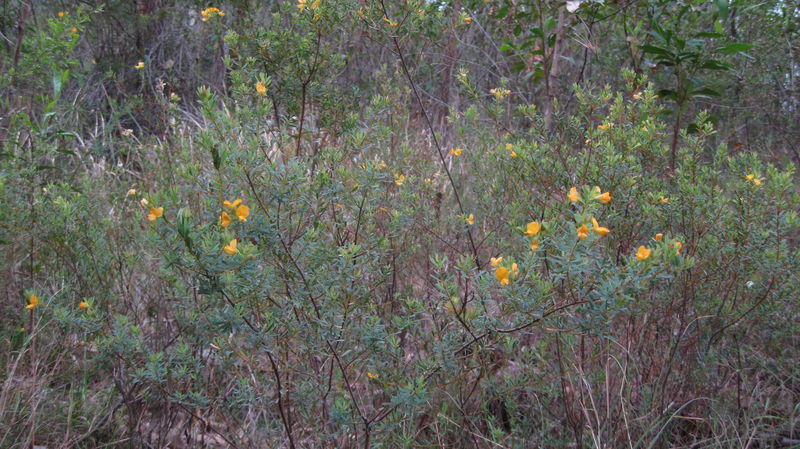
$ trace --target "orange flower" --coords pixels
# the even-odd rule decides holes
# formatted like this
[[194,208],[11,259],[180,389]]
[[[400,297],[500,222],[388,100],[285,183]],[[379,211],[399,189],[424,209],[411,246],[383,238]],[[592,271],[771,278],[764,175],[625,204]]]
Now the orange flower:
[[580,240],[584,240],[588,235],[588,229],[585,223],[582,225],[577,230],[577,236]]
[[227,200],[223,201],[223,205],[230,210],[235,210],[238,205],[242,203],[242,199],[238,198],[232,202],[228,201]]
[[636,259],[640,261],[644,261],[645,260],[650,256],[651,252],[651,250],[644,246],[640,246],[637,251],[635,255]]
[[539,241],[537,240],[532,240],[530,244],[530,247],[532,252],[536,252],[538,249],[539,245]]
[[529,237],[533,237],[537,235],[540,231],[541,227],[541,223],[534,221],[527,223],[527,228],[525,232],[525,234]]
[[502,261],[503,259],[502,255],[501,257],[496,257],[498,258],[493,257],[490,259],[490,263],[492,267],[497,268]]
[[157,207],[159,208],[151,207],[147,216],[147,220],[152,222],[159,218],[163,216],[163,207]]
[[26,305],[26,309],[31,310],[36,307],[37,307],[39,303],[39,299],[37,295],[30,295],[28,299],[28,304]]
[[81,309],[85,309],[89,308],[88,302],[82,301],[80,303],[79,301],[78,307]]
[[599,196],[598,198],[601,203],[606,204],[610,202],[611,201],[611,197],[610,192],[605,192],[600,195]]
[[235,214],[237,217],[239,221],[247,221],[247,217],[250,215],[249,207],[245,205],[241,205],[236,208]]
[[569,200],[573,203],[575,203],[579,201],[580,197],[576,188],[577,187],[571,187],[567,196]]
[[220,223],[223,228],[225,228],[230,225],[232,221],[231,217],[224,211],[221,214],[220,219]]
[[510,274],[508,269],[502,266],[496,268],[495,275],[496,279],[502,284],[500,285],[508,285],[509,281],[509,274]]
[[234,239],[229,242],[229,244],[224,247],[223,250],[226,254],[232,255],[238,253],[237,244],[238,244],[237,239]]
[[658,233],[655,235],[655,239],[658,241],[662,241],[663,237],[663,233]]
[[593,217],[591,221],[592,221],[593,229],[594,232],[602,236],[603,236],[607,235],[610,231],[608,228],[599,226],[597,220]]

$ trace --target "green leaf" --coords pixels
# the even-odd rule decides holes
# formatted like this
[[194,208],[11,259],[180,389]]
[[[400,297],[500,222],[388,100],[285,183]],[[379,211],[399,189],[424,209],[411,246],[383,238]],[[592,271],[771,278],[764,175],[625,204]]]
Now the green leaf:
[[663,55],[671,57],[673,56],[673,53],[668,50],[664,48],[650,45],[643,45],[640,47],[645,53],[649,53]]
[[729,70],[730,66],[720,61],[716,60],[708,60],[700,67],[702,68],[712,70]]
[[733,43],[720,48],[718,50],[723,52],[727,54],[734,54],[742,52],[747,51],[753,48],[754,46],[753,44],[741,43]]

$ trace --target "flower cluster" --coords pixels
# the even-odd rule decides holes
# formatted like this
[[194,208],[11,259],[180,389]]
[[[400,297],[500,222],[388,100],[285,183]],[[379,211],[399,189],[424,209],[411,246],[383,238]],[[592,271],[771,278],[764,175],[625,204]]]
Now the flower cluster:
[[489,94],[490,93],[495,96],[496,99],[499,100],[510,94],[511,92],[510,90],[502,88],[494,88],[489,90]]
[[750,173],[745,176],[745,180],[749,182],[752,182],[754,186],[761,186],[763,183],[763,179],[755,176],[754,174]]
[[[250,213],[249,207],[243,204],[241,198],[238,198],[232,202],[227,200],[223,201],[223,204],[225,208],[236,216],[239,221],[245,222]],[[223,210],[220,217],[220,222],[224,229],[226,227],[231,223],[232,220],[229,214]]]
[[[604,204],[608,204],[611,200],[611,196],[610,192],[603,192],[599,186],[595,186],[592,190],[590,194],[586,195],[586,201],[596,200]],[[567,197],[571,203],[576,203],[581,200],[581,196],[578,191],[573,185],[567,193]]]
[[512,262],[510,266],[503,265],[503,256],[495,258],[493,256],[490,260],[491,267],[495,268],[495,277],[500,284],[504,286],[508,285],[512,279],[516,279],[519,275],[519,269],[517,264]]
[[201,11],[201,21],[206,22],[215,16],[224,17],[225,13],[215,7],[210,7]]

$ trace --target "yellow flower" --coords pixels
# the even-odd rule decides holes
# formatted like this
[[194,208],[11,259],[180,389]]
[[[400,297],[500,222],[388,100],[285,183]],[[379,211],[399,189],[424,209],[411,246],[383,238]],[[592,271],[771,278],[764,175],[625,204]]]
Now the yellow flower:
[[163,216],[163,207],[157,207],[159,208],[151,207],[147,216],[147,220],[152,222],[159,218]]
[[307,1],[308,0],[298,0],[297,6],[298,10],[302,13],[306,7]]
[[237,245],[238,243],[237,239],[234,239],[229,242],[229,244],[224,247],[223,250],[226,254],[232,255],[238,253]]
[[146,207],[148,204],[148,200],[146,198],[142,198],[139,203],[142,207]]
[[258,81],[256,84],[256,92],[260,95],[265,95],[266,91],[266,87],[264,83],[262,81]]
[[60,18],[64,17],[65,13],[63,11],[59,11],[57,14],[58,17]]
[[605,123],[597,126],[598,129],[601,130],[605,130],[613,127],[614,125],[613,121],[609,123]]
[[537,240],[532,240],[530,244],[530,248],[532,252],[536,252],[538,249],[539,245],[539,241]]
[[79,301],[78,307],[81,309],[85,309],[89,308],[88,302],[82,301],[80,303]]
[[394,183],[399,186],[402,186],[406,178],[406,176],[402,174],[396,174],[394,175],[395,179]]
[[525,232],[525,234],[529,237],[533,237],[537,235],[540,231],[541,227],[540,223],[536,221],[532,221],[527,224],[527,228]]
[[37,295],[30,295],[28,299],[28,304],[26,305],[26,309],[30,310],[38,306],[39,302],[39,299]]
[[610,192],[605,192],[601,194],[600,195],[599,188],[600,187],[597,187],[597,191],[598,195],[597,198],[601,203],[606,204],[610,202],[611,201],[611,197]]
[[755,175],[753,174],[747,174],[745,177],[746,181],[752,181],[755,177]]
[[567,196],[569,200],[573,203],[575,203],[579,201],[580,197],[576,188],[577,187],[571,187]]
[[231,217],[224,210],[221,214],[220,219],[220,223],[223,228],[225,228],[229,226],[232,221]]
[[223,201],[223,205],[230,210],[232,210],[236,209],[238,205],[242,203],[242,200],[243,199],[239,198],[231,202],[227,200]]
[[500,285],[508,285],[509,281],[509,274],[510,274],[508,269],[502,266],[496,268],[495,275],[496,279],[502,284]]
[[378,378],[379,376],[379,374],[375,374],[371,372],[368,371],[367,373],[367,377],[372,380],[374,380]]
[[753,180],[753,184],[756,186],[761,186],[762,184],[762,179],[760,178],[756,178]]
[[456,157],[461,155],[463,151],[463,149],[461,148],[452,148],[449,152],[449,154],[454,156]]
[[633,99],[636,100],[640,100],[642,98],[642,94],[639,92],[637,92],[633,94]]
[[602,236],[603,236],[607,235],[610,231],[608,228],[599,226],[598,222],[597,221],[593,216],[592,219],[593,231],[598,234]]
[[667,197],[662,196],[659,200],[661,204],[668,204],[669,202],[669,198]]
[[517,263],[512,263],[511,270],[516,278],[519,274],[519,271]]
[[505,149],[508,151],[513,151],[513,144],[509,143],[508,142],[505,146]]
[[676,241],[674,244],[674,245],[676,249],[676,255],[679,254],[683,246],[681,242],[680,241]]
[[238,220],[243,222],[248,220],[247,219],[250,213],[249,208],[249,207],[245,205],[240,205],[240,206],[236,208],[235,215],[237,216]]
[[127,193],[128,196],[135,196],[137,193],[136,189],[132,189],[134,188],[130,189],[129,189]]
[[474,214],[469,214],[469,215],[466,219],[467,224],[469,225],[473,225],[474,223]]
[[577,230],[577,236],[580,240],[584,240],[588,235],[588,229],[586,225],[587,224],[582,224]]
[[514,151],[510,151],[512,152],[508,155],[512,158],[516,158],[517,157],[517,153]]
[[319,7],[320,1],[321,0],[314,0],[311,6],[309,7],[313,10],[315,10]]
[[72,27],[71,29],[71,33],[73,34],[77,34],[77,30],[78,31],[76,27]]
[[225,16],[225,13],[215,7],[211,7],[201,11],[201,17],[202,15],[201,21],[206,22],[215,16],[221,16],[219,17]]
[[658,241],[662,241],[663,237],[663,233],[658,233],[655,235],[655,239]]
[[143,61],[139,61],[134,67],[134,69],[139,70],[143,69],[144,67],[144,63]]
[[651,250],[644,246],[640,246],[637,251],[635,255],[636,259],[640,261],[644,261],[645,260],[650,256],[651,252]]
[[490,259],[490,263],[492,267],[497,268],[502,261],[503,259],[502,255],[501,257],[496,257],[498,258],[493,257]]

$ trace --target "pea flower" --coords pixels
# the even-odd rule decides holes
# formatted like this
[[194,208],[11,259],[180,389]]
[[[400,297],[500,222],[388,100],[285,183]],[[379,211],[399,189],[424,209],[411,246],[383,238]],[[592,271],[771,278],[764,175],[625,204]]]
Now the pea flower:
[[490,265],[496,269],[503,260],[503,258],[502,256],[500,257],[496,257],[498,258],[492,257],[490,260]]
[[519,274],[519,271],[517,263],[512,263],[511,270],[516,278]]
[[30,295],[28,298],[28,303],[25,308],[29,310],[31,310],[38,306],[39,302],[39,299],[37,295]]
[[579,195],[576,187],[571,187],[567,196],[570,201],[570,202],[575,203],[579,201],[580,197]]
[[449,152],[449,154],[454,156],[455,157],[459,156],[462,154],[463,150],[462,148],[452,148]]
[[402,174],[395,174],[395,179],[394,183],[399,186],[402,186],[406,178],[406,176]]
[[593,216],[592,219],[593,231],[598,234],[602,236],[603,236],[607,235],[610,231],[609,229],[605,227],[601,227],[597,221]]
[[220,223],[223,228],[225,228],[229,226],[232,221],[231,217],[224,210],[221,214],[220,219]]
[[637,251],[635,255],[636,259],[640,261],[643,261],[650,257],[651,251],[651,250],[644,246],[640,246]]
[[250,213],[249,207],[245,205],[241,205],[236,208],[235,215],[237,216],[238,220],[243,222],[246,221]]
[[676,249],[676,255],[678,255],[683,247],[682,242],[678,241],[677,240],[674,244],[674,245]]
[[136,189],[131,188],[131,189],[128,190],[127,195],[130,196],[135,196],[137,193]]
[[238,205],[242,203],[242,199],[238,198],[232,202],[228,201],[227,200],[223,201],[223,205],[230,210],[234,210],[236,209]]
[[266,94],[266,87],[263,81],[258,81],[255,88],[257,93],[262,96]]
[[157,207],[159,208],[151,207],[147,216],[147,220],[152,222],[159,218],[163,216],[163,207]]
[[225,16],[225,13],[215,7],[210,7],[201,11],[201,21],[206,22],[216,15],[221,17]]
[[533,237],[537,235],[540,231],[541,227],[540,223],[536,221],[532,221],[527,224],[527,228],[525,232],[525,234],[529,237]]
[[229,242],[229,244],[224,247],[223,250],[226,254],[232,255],[238,253],[237,244],[238,244],[237,239],[234,239]]
[[610,192],[604,192],[597,197],[600,202],[604,204],[606,204],[610,202],[611,201],[611,197]]
[[79,301],[78,307],[81,309],[85,309],[89,308],[88,302],[82,301],[80,303]]
[[145,64],[144,63],[143,61],[139,61],[134,67],[135,70],[139,70],[143,69]]
[[469,225],[473,225],[474,223],[474,214],[469,214],[469,215],[466,219],[467,224]]
[[539,246],[539,242],[538,239],[534,239],[536,240],[532,240],[530,244],[530,248],[532,252],[536,252],[537,251]]
[[655,235],[655,239],[658,241],[662,241],[663,237],[663,233],[658,233]]
[[375,379],[379,378],[379,374],[375,374],[371,372],[368,371],[367,373],[367,377],[371,380],[375,380]]
[[495,272],[495,276],[497,280],[502,284],[500,285],[508,285],[509,281],[509,274],[510,274],[508,269],[502,266],[498,266]]
[[586,225],[587,224],[582,224],[577,230],[577,236],[580,240],[584,240],[588,235],[588,229]]

